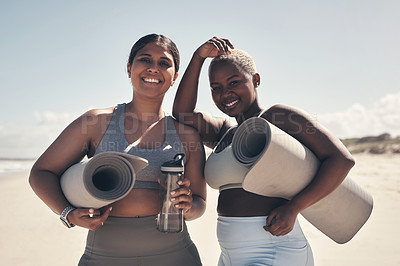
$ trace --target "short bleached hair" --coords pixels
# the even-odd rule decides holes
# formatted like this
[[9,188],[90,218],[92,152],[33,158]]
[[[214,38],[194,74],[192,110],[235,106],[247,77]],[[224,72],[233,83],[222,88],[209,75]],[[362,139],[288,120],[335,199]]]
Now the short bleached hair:
[[233,49],[232,51],[231,49],[231,54],[222,55],[216,56],[218,57],[213,58],[209,66],[209,74],[213,65],[214,65],[219,62],[229,62],[235,65],[239,68],[243,70],[252,76],[257,73],[255,63],[252,57],[246,52],[242,50],[238,49]]

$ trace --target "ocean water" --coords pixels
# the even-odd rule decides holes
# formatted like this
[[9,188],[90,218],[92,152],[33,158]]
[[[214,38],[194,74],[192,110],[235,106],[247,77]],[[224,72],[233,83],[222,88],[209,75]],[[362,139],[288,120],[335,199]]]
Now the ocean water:
[[11,173],[15,173],[20,172],[29,171],[33,165],[35,161],[34,159],[0,159],[0,176],[3,176]]

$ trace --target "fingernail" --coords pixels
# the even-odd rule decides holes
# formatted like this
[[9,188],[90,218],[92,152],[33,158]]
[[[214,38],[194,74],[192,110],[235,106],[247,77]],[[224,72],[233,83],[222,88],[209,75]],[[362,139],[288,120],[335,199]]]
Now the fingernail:
[[171,191],[170,194],[173,195],[177,192],[175,191]]
[[89,209],[89,213],[94,213],[94,209]]
[[112,207],[110,207],[110,211],[112,211]]
[[180,185],[184,182],[180,180],[178,182],[179,186]]

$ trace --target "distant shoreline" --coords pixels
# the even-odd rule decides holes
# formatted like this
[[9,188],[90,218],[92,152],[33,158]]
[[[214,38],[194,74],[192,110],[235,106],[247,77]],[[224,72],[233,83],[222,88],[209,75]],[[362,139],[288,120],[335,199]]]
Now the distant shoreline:
[[30,170],[23,169],[21,170],[12,171],[4,172],[0,172],[0,180],[3,181],[7,180],[8,179],[21,178],[26,176],[26,179],[28,179],[30,172]]
[[345,139],[341,140],[351,153],[356,154],[365,153],[378,155],[383,154],[400,154],[400,137],[392,138],[389,133],[385,133],[377,136],[368,136],[360,138],[353,138]]
[[36,158],[10,158],[0,157],[0,160],[7,161],[34,161],[38,159]]

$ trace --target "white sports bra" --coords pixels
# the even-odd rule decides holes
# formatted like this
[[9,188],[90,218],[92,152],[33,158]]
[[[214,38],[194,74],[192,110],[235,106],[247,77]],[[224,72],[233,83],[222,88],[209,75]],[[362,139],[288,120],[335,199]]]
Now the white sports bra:
[[248,169],[236,160],[232,152],[231,144],[227,147],[221,151],[219,151],[224,139],[230,131],[238,127],[232,127],[225,133],[217,145],[207,159],[205,165],[204,173],[207,184],[212,188],[221,190],[236,188],[242,188],[242,183],[245,176],[248,171]]

